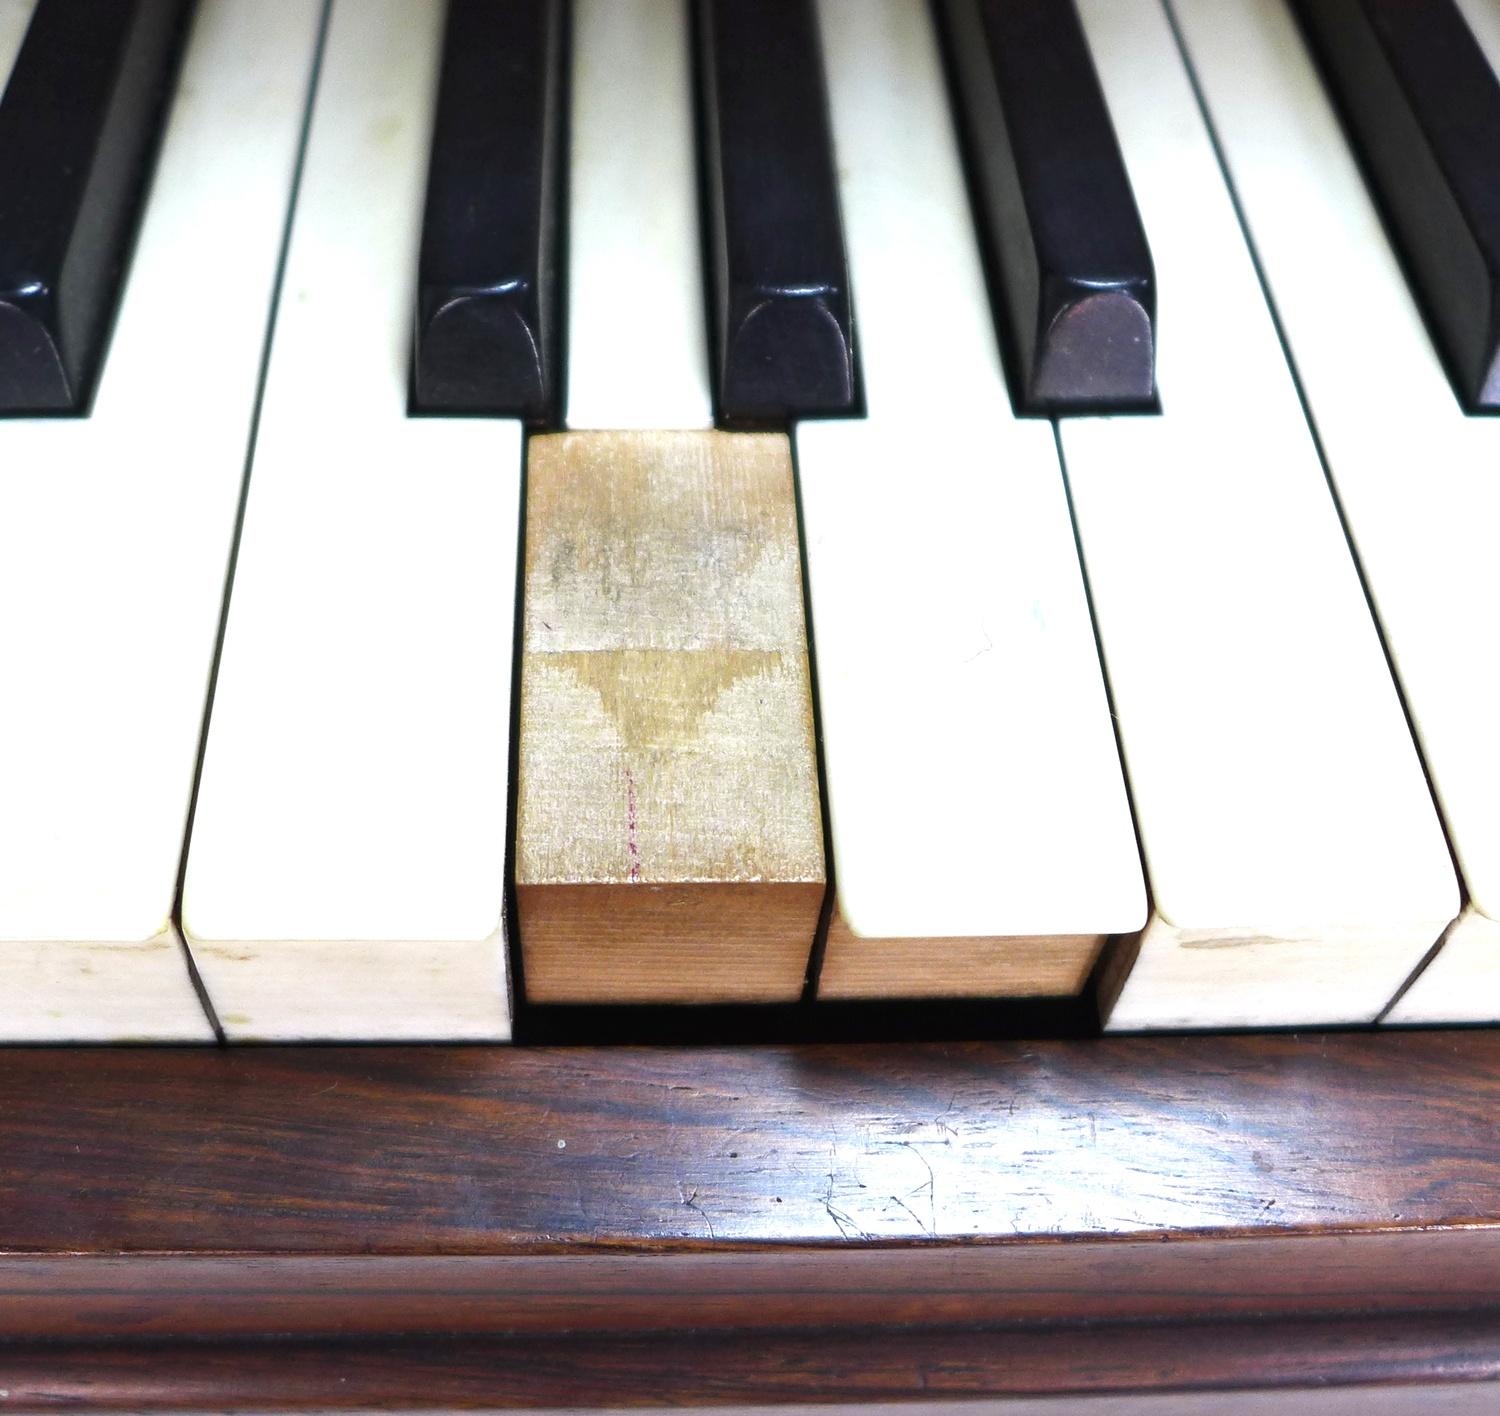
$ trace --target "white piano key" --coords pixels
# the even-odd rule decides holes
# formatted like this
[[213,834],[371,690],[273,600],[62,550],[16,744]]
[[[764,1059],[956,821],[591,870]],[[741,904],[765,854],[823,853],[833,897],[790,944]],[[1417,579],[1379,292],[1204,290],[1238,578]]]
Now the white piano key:
[[1500,4],[1495,0],[1454,0],[1475,38],[1492,67],[1500,72]]
[[1460,904],[1450,858],[1312,438],[1170,27],[1157,0],[1084,0],[1080,7],[1152,247],[1158,280],[1160,417],[1067,421],[1061,438],[1156,909],[1110,1027],[1289,1025],[1373,1020],[1452,919]]
[[38,0],[0,0],[0,96],[3,93]]
[[681,429],[709,427],[713,420],[701,258],[689,19],[685,0],[575,0],[574,9],[568,245],[567,427],[574,429],[644,428]]
[[[1500,736],[1494,731],[1493,706],[1500,670],[1492,640],[1500,617],[1500,586],[1491,567],[1500,513],[1500,421],[1463,414],[1316,71],[1283,0],[1176,0],[1183,34],[1316,427],[1468,889],[1469,911],[1500,918]],[[1395,1017],[1429,1016],[1425,997],[1443,975],[1456,980],[1463,939],[1485,935],[1483,922],[1460,925],[1445,944],[1446,965],[1412,987],[1396,1006]],[[1451,983],[1443,989],[1456,1019],[1500,1018],[1499,953],[1483,978],[1455,995]]]
[[[868,405],[867,421],[802,422],[796,432],[840,914],[878,970],[883,941],[928,940],[935,960],[948,940],[1104,934],[1140,928],[1146,912],[1139,860],[1051,428],[1013,417],[1004,383],[930,16],[908,0],[821,0],[820,15]],[[878,982],[854,961],[835,970],[831,945],[823,994],[850,996]],[[921,976],[911,977],[906,992],[926,992]]]
[[[0,711],[0,1031],[5,1040],[205,1040],[213,1037],[171,920],[194,768],[279,253],[288,211],[321,9],[317,0],[291,0],[272,9],[251,0],[202,0],[95,403],[85,419],[0,422],[0,661],[7,669]],[[7,36],[20,6],[0,7],[0,33]]]
[[443,7],[441,0],[335,0],[290,241],[185,879],[182,923],[208,992],[229,1038],[505,1038],[510,1027],[502,918],[510,683],[522,436],[516,422],[406,416],[413,291]]
[[1445,935],[1439,949],[1381,1019],[1388,1024],[1442,1024],[1495,1021],[1500,1015],[1500,927],[1500,921],[1482,912],[1471,903]]

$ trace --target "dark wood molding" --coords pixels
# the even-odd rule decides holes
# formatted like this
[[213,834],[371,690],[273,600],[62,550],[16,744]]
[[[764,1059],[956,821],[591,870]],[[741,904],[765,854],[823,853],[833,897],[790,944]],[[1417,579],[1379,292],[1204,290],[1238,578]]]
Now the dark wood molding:
[[[819,1405],[851,1412],[924,1403],[1094,1395],[1280,1393],[1290,1411],[1318,1410],[1306,1393],[1363,1387],[1360,1410],[1429,1412],[1431,1383],[1466,1384],[1487,1411],[1500,1389],[1500,1315],[1492,1314],[1220,1324],[863,1332],[387,1340],[376,1343],[219,1342],[181,1345],[0,1346],[0,1383],[6,1411],[342,1411],[585,1410],[669,1407],[681,1410]],[[1150,1416],[1201,1409],[1189,1403],[1149,1407]],[[1412,1399],[1374,1406],[1374,1398],[1394,1388]],[[1068,1399],[1060,1410],[1074,1416],[1081,1410]]]
[[481,1332],[1038,1322],[1481,1310],[1500,1295],[1500,1033],[1472,1031],[1128,1038],[1065,1042],[681,1049],[367,1048],[0,1051],[0,1337],[27,1339]]

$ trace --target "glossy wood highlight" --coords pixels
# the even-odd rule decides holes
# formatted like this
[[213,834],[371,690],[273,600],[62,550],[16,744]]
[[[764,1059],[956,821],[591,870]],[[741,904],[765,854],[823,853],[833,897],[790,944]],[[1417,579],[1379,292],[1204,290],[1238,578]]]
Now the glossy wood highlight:
[[1081,1042],[681,1049],[394,1048],[7,1052],[0,1057],[0,1332],[10,1338],[659,1329],[1240,1317],[1487,1308],[1500,1288],[1500,1034],[1416,1032],[1303,1036],[1106,1039]]

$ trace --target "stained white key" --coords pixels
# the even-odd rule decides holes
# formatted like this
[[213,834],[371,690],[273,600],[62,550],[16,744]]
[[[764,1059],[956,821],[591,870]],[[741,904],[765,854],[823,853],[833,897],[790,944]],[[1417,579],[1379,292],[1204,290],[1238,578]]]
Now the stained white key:
[[[211,1039],[171,918],[204,705],[277,265],[289,205],[321,10],[318,0],[289,0],[272,8],[250,0],[202,0],[94,407],[87,419],[0,422],[0,648],[7,681],[0,707],[0,1035],[9,1040]],[[0,39],[10,39],[22,6],[0,6]]]
[[182,921],[208,991],[230,1038],[504,1038],[509,1025],[502,915],[510,677],[521,443],[515,422],[406,416],[413,285],[443,8],[440,0],[335,0],[284,278],[186,875]]
[[1080,6],[1155,258],[1159,295],[1161,416],[1067,422],[1060,434],[1156,910],[1109,1025],[1116,1028],[1317,1023],[1373,1019],[1458,910],[1457,886],[1436,814],[1295,389],[1166,16],[1155,0],[1087,0]]
[[[1495,734],[1493,707],[1500,669],[1493,642],[1500,616],[1500,588],[1491,565],[1500,515],[1500,422],[1463,414],[1319,79],[1284,0],[1174,0],[1185,40],[1299,377],[1468,888],[1471,911],[1500,917],[1500,735]],[[1453,1018],[1500,1018],[1500,950],[1485,977],[1443,1004],[1463,1008]],[[1455,966],[1451,961],[1412,988],[1397,1006],[1397,1016],[1431,1021],[1424,999]],[[1456,955],[1477,928],[1466,924],[1449,937]]]
[[570,173],[567,426],[573,429],[628,428],[688,429],[711,426],[712,412],[701,262],[688,11],[684,0],[577,0],[574,6]]
[[[1098,935],[1140,928],[1146,911],[1138,856],[1050,425],[1013,418],[1001,370],[929,14],[906,0],[822,0],[820,14],[868,404],[867,421],[803,423],[796,429],[840,916],[858,937],[830,943],[822,995],[853,996],[891,989],[896,973],[926,950],[929,972],[914,967],[895,988],[911,994],[997,989],[1008,941],[1018,937]],[[1055,977],[1050,992],[1081,984],[1076,949],[1052,949],[1072,978]],[[948,962],[963,953],[976,989],[957,988]]]

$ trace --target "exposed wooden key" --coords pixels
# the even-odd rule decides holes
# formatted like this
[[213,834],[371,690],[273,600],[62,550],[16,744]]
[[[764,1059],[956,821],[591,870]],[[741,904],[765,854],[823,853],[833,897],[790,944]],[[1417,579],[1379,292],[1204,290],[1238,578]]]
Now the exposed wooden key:
[[790,444],[781,434],[583,432],[536,437],[529,452],[516,867],[526,993],[537,1002],[700,1002],[793,1000],[800,993],[824,894],[825,877]]

